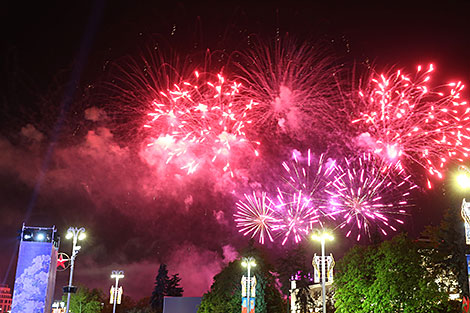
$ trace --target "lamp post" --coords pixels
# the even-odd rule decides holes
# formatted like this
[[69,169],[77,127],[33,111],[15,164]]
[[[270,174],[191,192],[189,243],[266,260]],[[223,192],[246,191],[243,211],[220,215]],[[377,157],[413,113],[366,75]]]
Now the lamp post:
[[326,264],[325,255],[325,241],[327,240],[331,241],[335,238],[328,231],[324,230],[320,231],[317,231],[311,235],[311,239],[315,241],[319,241],[321,244],[321,248],[322,278],[322,295],[323,313],[326,313],[326,286],[325,288],[326,281],[326,277],[325,262]]
[[116,309],[117,300],[118,292],[118,285],[119,279],[124,278],[124,272],[121,270],[113,270],[111,275],[112,276],[110,277],[115,279],[115,284],[113,302],[113,313],[115,313]]
[[250,275],[251,271],[251,267],[255,267],[256,265],[255,259],[252,257],[242,258],[242,266],[247,268],[247,272],[248,276],[247,281],[247,312],[250,313],[250,306],[251,290],[250,292],[251,282]]
[[74,265],[76,256],[81,248],[81,246],[78,246],[77,243],[80,239],[80,241],[86,238],[85,229],[84,227],[79,228],[75,227],[70,227],[67,232],[66,237],[66,239],[72,239],[73,246],[72,247],[72,253],[70,262],[71,266],[70,269],[69,282],[67,290],[68,291],[67,300],[66,313],[69,313],[70,306],[71,290],[73,286],[72,287],[72,282],[74,269]]

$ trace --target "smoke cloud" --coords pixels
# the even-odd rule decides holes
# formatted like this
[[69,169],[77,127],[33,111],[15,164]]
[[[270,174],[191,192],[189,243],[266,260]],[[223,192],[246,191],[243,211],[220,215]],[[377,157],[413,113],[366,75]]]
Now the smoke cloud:
[[[153,282],[160,263],[167,263],[171,273],[179,273],[187,296],[201,296],[210,286],[213,276],[228,262],[237,256],[235,247],[229,245],[237,242],[241,236],[237,236],[230,218],[234,201],[232,191],[234,183],[224,185],[214,179],[214,173],[201,171],[189,176],[165,164],[164,159],[154,158],[154,164],[147,163],[141,151],[118,143],[110,130],[100,122],[90,127],[84,137],[69,144],[66,137],[57,144],[34,207],[28,225],[47,226],[55,225],[62,236],[69,226],[84,226],[87,230],[87,237],[77,258],[76,281],[106,289],[110,283],[108,278],[112,269],[120,269],[126,271],[125,290],[135,298],[149,296],[153,287]],[[11,239],[2,245],[1,268],[6,270],[10,256],[15,255],[16,235],[26,215],[26,207],[40,173],[45,152],[47,148],[45,137],[33,125],[29,124],[21,128],[19,135],[25,139],[18,142],[5,137],[0,137],[0,179],[3,187],[0,193],[2,200],[2,218],[0,222],[0,236]],[[98,109],[85,110],[85,119],[99,122],[106,118],[106,114]],[[62,286],[66,284],[67,275],[59,273],[57,287],[58,295]],[[70,243],[63,238],[60,251],[70,254]],[[14,266],[8,274],[7,282],[11,283],[14,273]]]

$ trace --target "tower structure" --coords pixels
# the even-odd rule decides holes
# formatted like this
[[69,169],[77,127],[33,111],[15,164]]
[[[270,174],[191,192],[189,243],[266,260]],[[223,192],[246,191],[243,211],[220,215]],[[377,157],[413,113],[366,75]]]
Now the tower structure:
[[51,310],[56,278],[57,258],[59,242],[55,227],[28,227],[23,224],[20,241],[20,245],[16,272],[11,313],[49,313]]

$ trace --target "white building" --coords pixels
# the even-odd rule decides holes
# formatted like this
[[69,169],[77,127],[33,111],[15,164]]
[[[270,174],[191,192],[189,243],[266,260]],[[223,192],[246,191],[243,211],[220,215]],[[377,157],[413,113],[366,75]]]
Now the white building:
[[[322,266],[322,262],[321,257],[315,254],[312,261],[313,269],[314,269],[313,274],[309,273],[306,274],[298,273],[291,278],[290,300],[290,313],[297,313],[301,312],[302,301],[304,302],[310,312],[322,312],[322,274],[321,270]],[[329,256],[325,256],[325,272],[326,270],[325,281],[326,299],[327,307],[334,305],[333,298],[334,294],[333,283],[333,271],[335,263],[332,254]]]

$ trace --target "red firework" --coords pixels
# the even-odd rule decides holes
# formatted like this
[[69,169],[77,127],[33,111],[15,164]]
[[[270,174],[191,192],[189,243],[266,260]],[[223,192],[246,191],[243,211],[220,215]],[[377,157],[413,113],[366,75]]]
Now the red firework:
[[[443,177],[445,167],[449,161],[454,160],[461,162],[468,158],[470,149],[470,108],[467,102],[461,100],[461,92],[465,86],[460,82],[452,83],[436,88],[430,86],[434,68],[432,64],[425,71],[420,65],[416,75],[412,76],[400,71],[390,75],[372,75],[366,86],[359,93],[361,111],[358,118],[352,121],[361,134],[358,138],[359,143],[385,159],[394,160],[402,159],[402,164],[417,164],[426,169],[429,176]],[[432,184],[428,178],[427,183],[430,189]]]
[[220,162],[224,172],[228,171],[233,177],[233,172],[230,164],[232,148],[252,149],[254,155],[259,156],[255,147],[259,142],[249,140],[245,131],[246,127],[253,122],[246,117],[256,103],[240,95],[241,84],[228,81],[219,73],[214,79],[210,74],[200,74],[196,71],[191,79],[186,80],[170,89],[160,92],[152,102],[152,111],[147,114],[151,118],[143,127],[150,129],[151,139],[148,147],[159,150],[164,150],[167,154],[167,164],[177,157],[182,168],[190,175],[204,162],[209,161],[213,163]]

